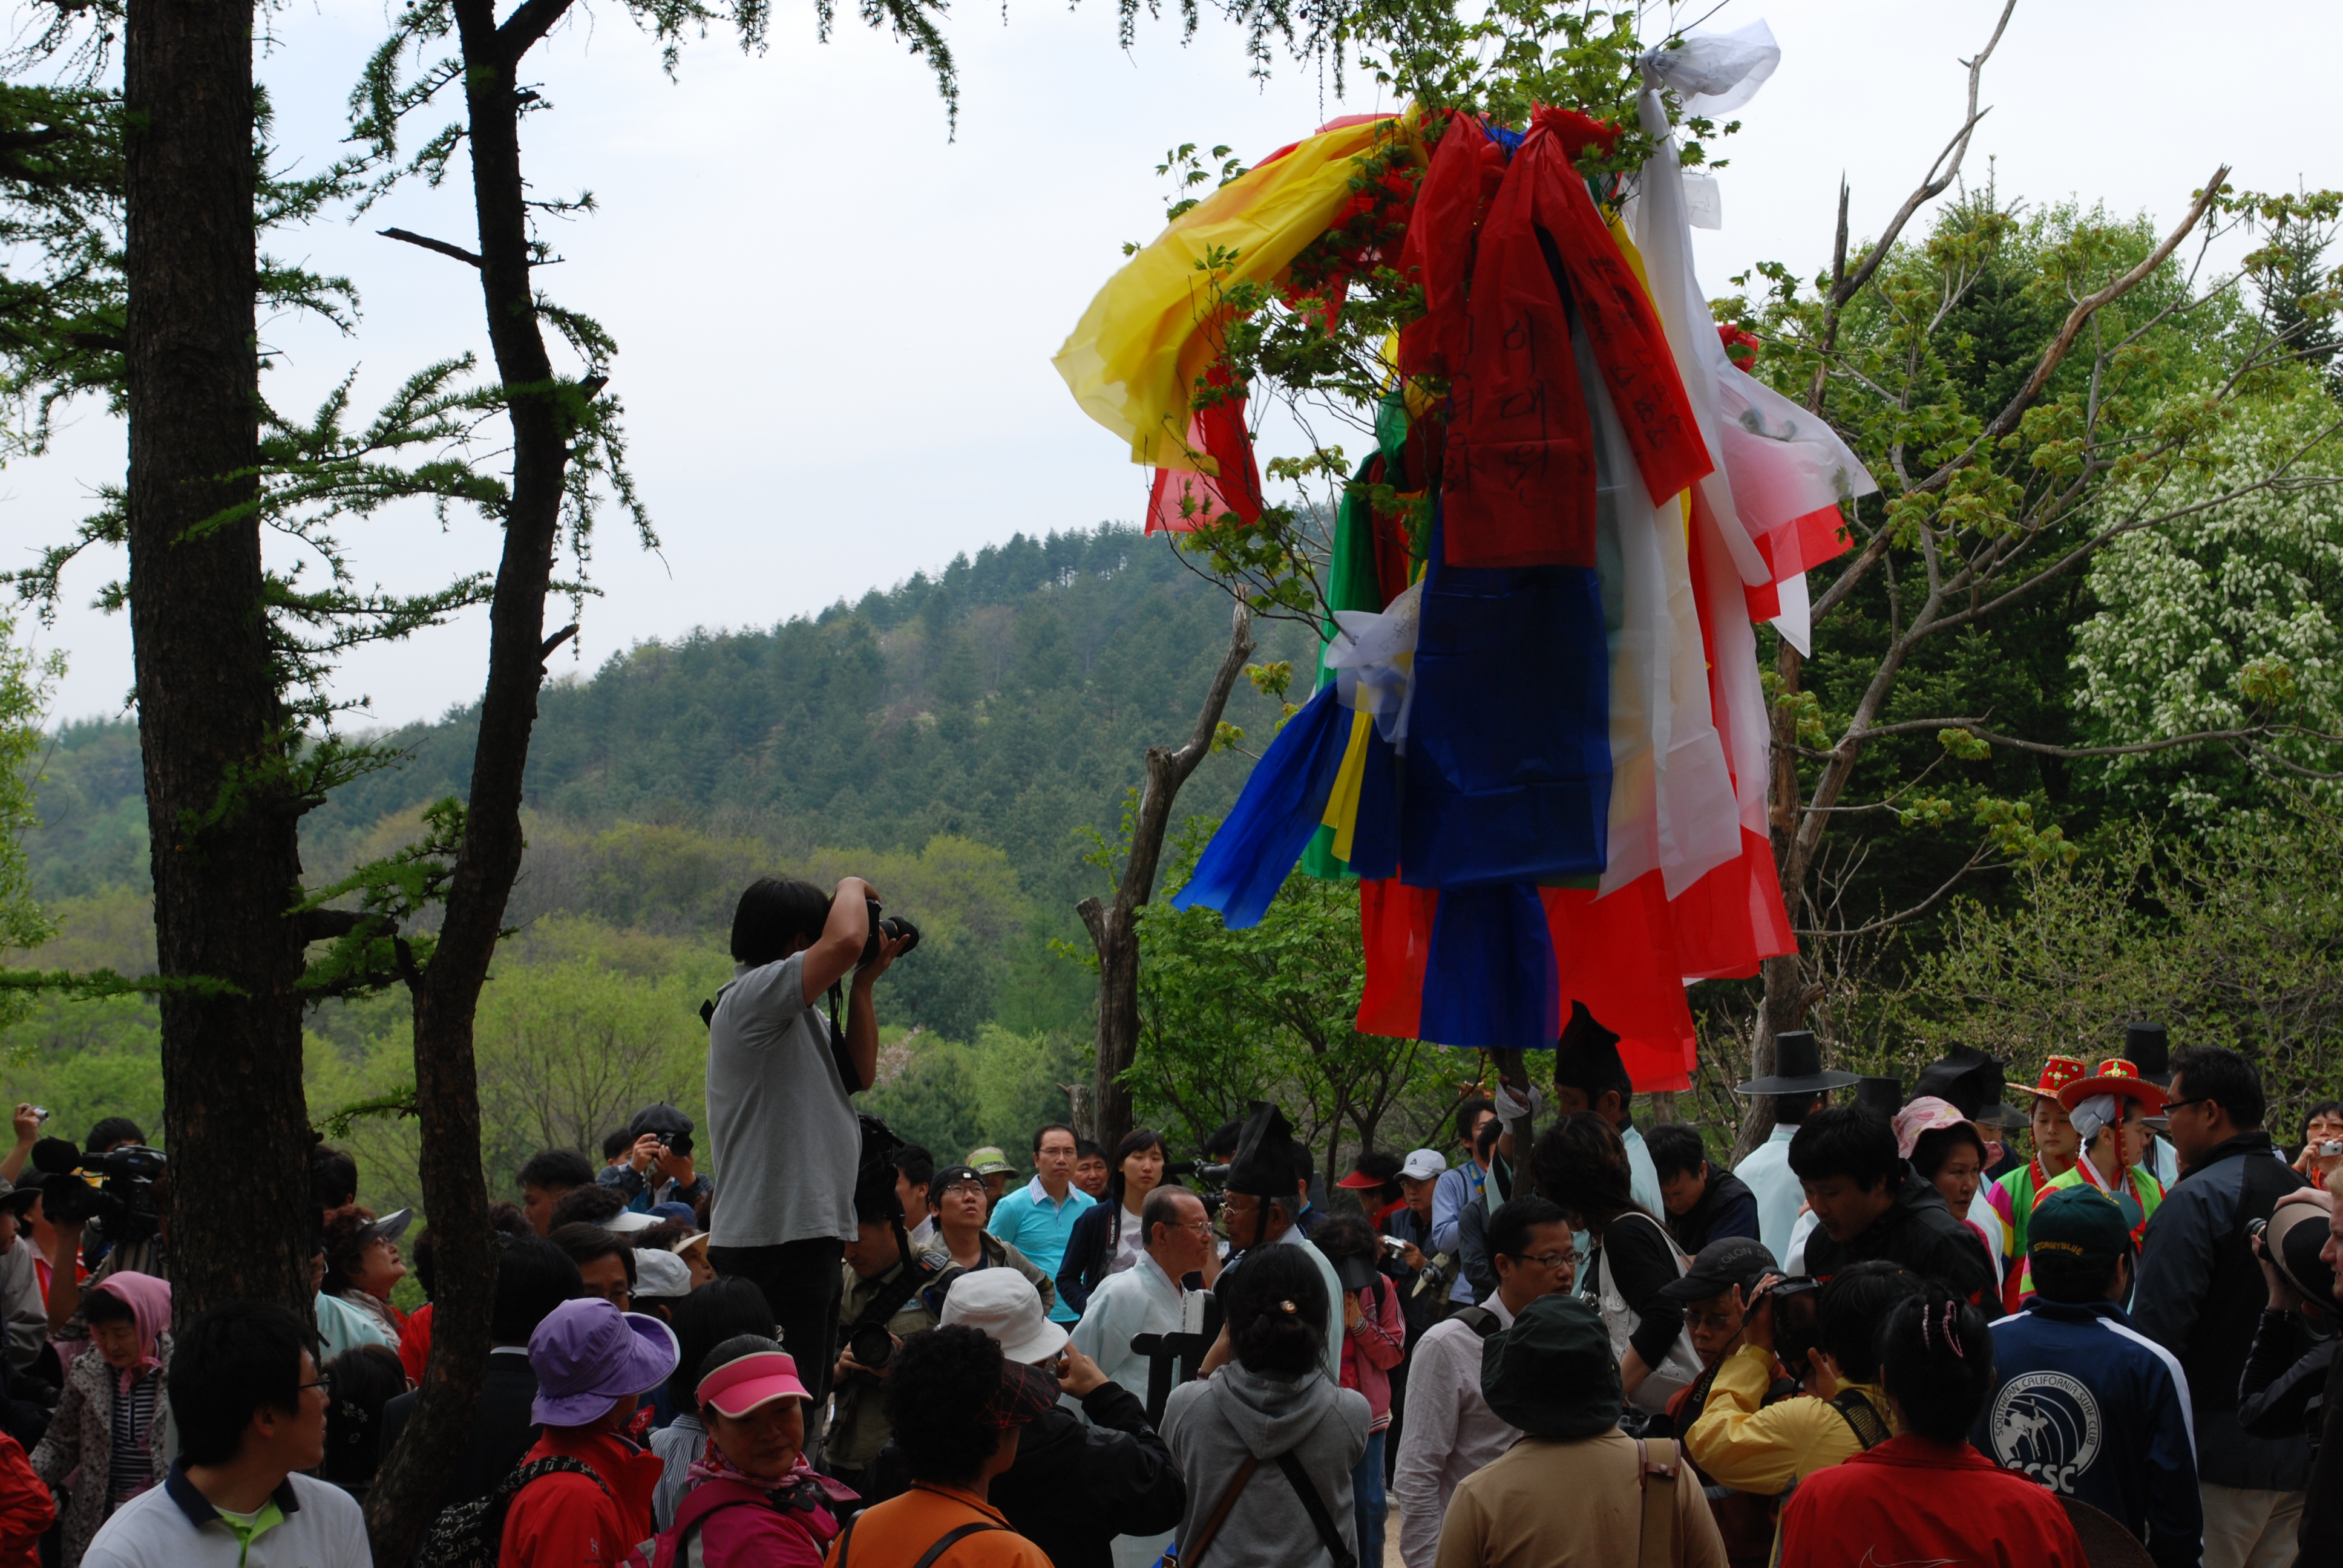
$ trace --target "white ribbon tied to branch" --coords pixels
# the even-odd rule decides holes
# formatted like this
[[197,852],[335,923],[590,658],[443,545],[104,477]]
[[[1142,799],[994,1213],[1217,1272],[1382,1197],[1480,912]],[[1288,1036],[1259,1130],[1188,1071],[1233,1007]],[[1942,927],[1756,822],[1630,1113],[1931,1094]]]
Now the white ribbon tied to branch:
[[1382,739],[1404,754],[1414,683],[1413,663],[1418,639],[1421,581],[1401,593],[1383,611],[1336,610],[1332,615],[1338,628],[1323,656],[1326,667],[1337,671],[1337,699],[1343,707],[1373,715]]

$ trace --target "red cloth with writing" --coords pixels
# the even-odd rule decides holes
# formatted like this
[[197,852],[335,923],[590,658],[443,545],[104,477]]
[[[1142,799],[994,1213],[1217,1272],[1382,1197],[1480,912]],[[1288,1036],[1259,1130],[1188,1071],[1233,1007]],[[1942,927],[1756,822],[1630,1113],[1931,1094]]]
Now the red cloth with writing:
[[[1481,229],[1465,310],[1468,325],[1463,362],[1452,379],[1452,417],[1443,473],[1445,561],[1463,568],[1594,565],[1595,476],[1592,428],[1569,337],[1573,309],[1617,411],[1654,506],[1688,487],[1715,466],[1695,425],[1660,324],[1607,229],[1572,160],[1575,150],[1612,132],[1570,111],[1540,108],[1513,158]],[[1555,277],[1558,269],[1572,293],[1566,308]]]

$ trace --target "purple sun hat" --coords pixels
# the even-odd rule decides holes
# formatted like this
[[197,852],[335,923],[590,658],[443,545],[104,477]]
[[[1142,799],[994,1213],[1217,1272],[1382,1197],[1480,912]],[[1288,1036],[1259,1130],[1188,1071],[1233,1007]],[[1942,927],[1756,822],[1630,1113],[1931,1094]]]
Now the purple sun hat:
[[671,1374],[680,1358],[673,1332],[655,1316],[621,1312],[606,1299],[595,1297],[565,1301],[542,1321],[528,1342],[528,1359],[540,1388],[531,1405],[531,1420],[547,1426],[580,1426],[598,1419],[621,1398],[656,1389]]

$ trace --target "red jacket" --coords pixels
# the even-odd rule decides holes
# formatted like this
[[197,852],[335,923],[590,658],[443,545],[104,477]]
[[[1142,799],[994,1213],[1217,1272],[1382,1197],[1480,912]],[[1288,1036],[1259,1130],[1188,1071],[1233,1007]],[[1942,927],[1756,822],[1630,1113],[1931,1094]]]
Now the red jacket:
[[1885,1563],[1927,1563],[1932,1568],[2087,1568],[2081,1543],[2054,1494],[2016,1473],[2003,1470],[1966,1443],[1950,1450],[1911,1435],[1900,1435],[1801,1481],[1782,1518],[1780,1568],[1869,1568]]
[[32,1471],[26,1453],[14,1438],[0,1432],[0,1568],[39,1568],[39,1540],[55,1520],[55,1507],[49,1489]]
[[499,1568],[583,1568],[648,1561],[649,1552],[637,1552],[656,1535],[651,1496],[664,1471],[664,1462],[614,1435],[575,1428],[546,1427],[539,1442],[524,1456],[524,1464],[553,1454],[577,1458],[590,1465],[604,1484],[572,1472],[536,1479],[516,1494],[506,1515],[498,1557]]

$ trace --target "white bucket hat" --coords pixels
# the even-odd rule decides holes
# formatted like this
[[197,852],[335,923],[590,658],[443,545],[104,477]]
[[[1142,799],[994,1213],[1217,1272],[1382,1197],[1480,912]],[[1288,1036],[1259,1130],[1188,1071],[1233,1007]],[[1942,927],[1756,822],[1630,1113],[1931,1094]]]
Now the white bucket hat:
[[960,1274],[952,1282],[940,1315],[941,1324],[964,1324],[977,1329],[1000,1344],[1006,1361],[1033,1365],[1055,1355],[1069,1342],[1069,1331],[1047,1318],[1037,1289],[1015,1269],[994,1267]]

